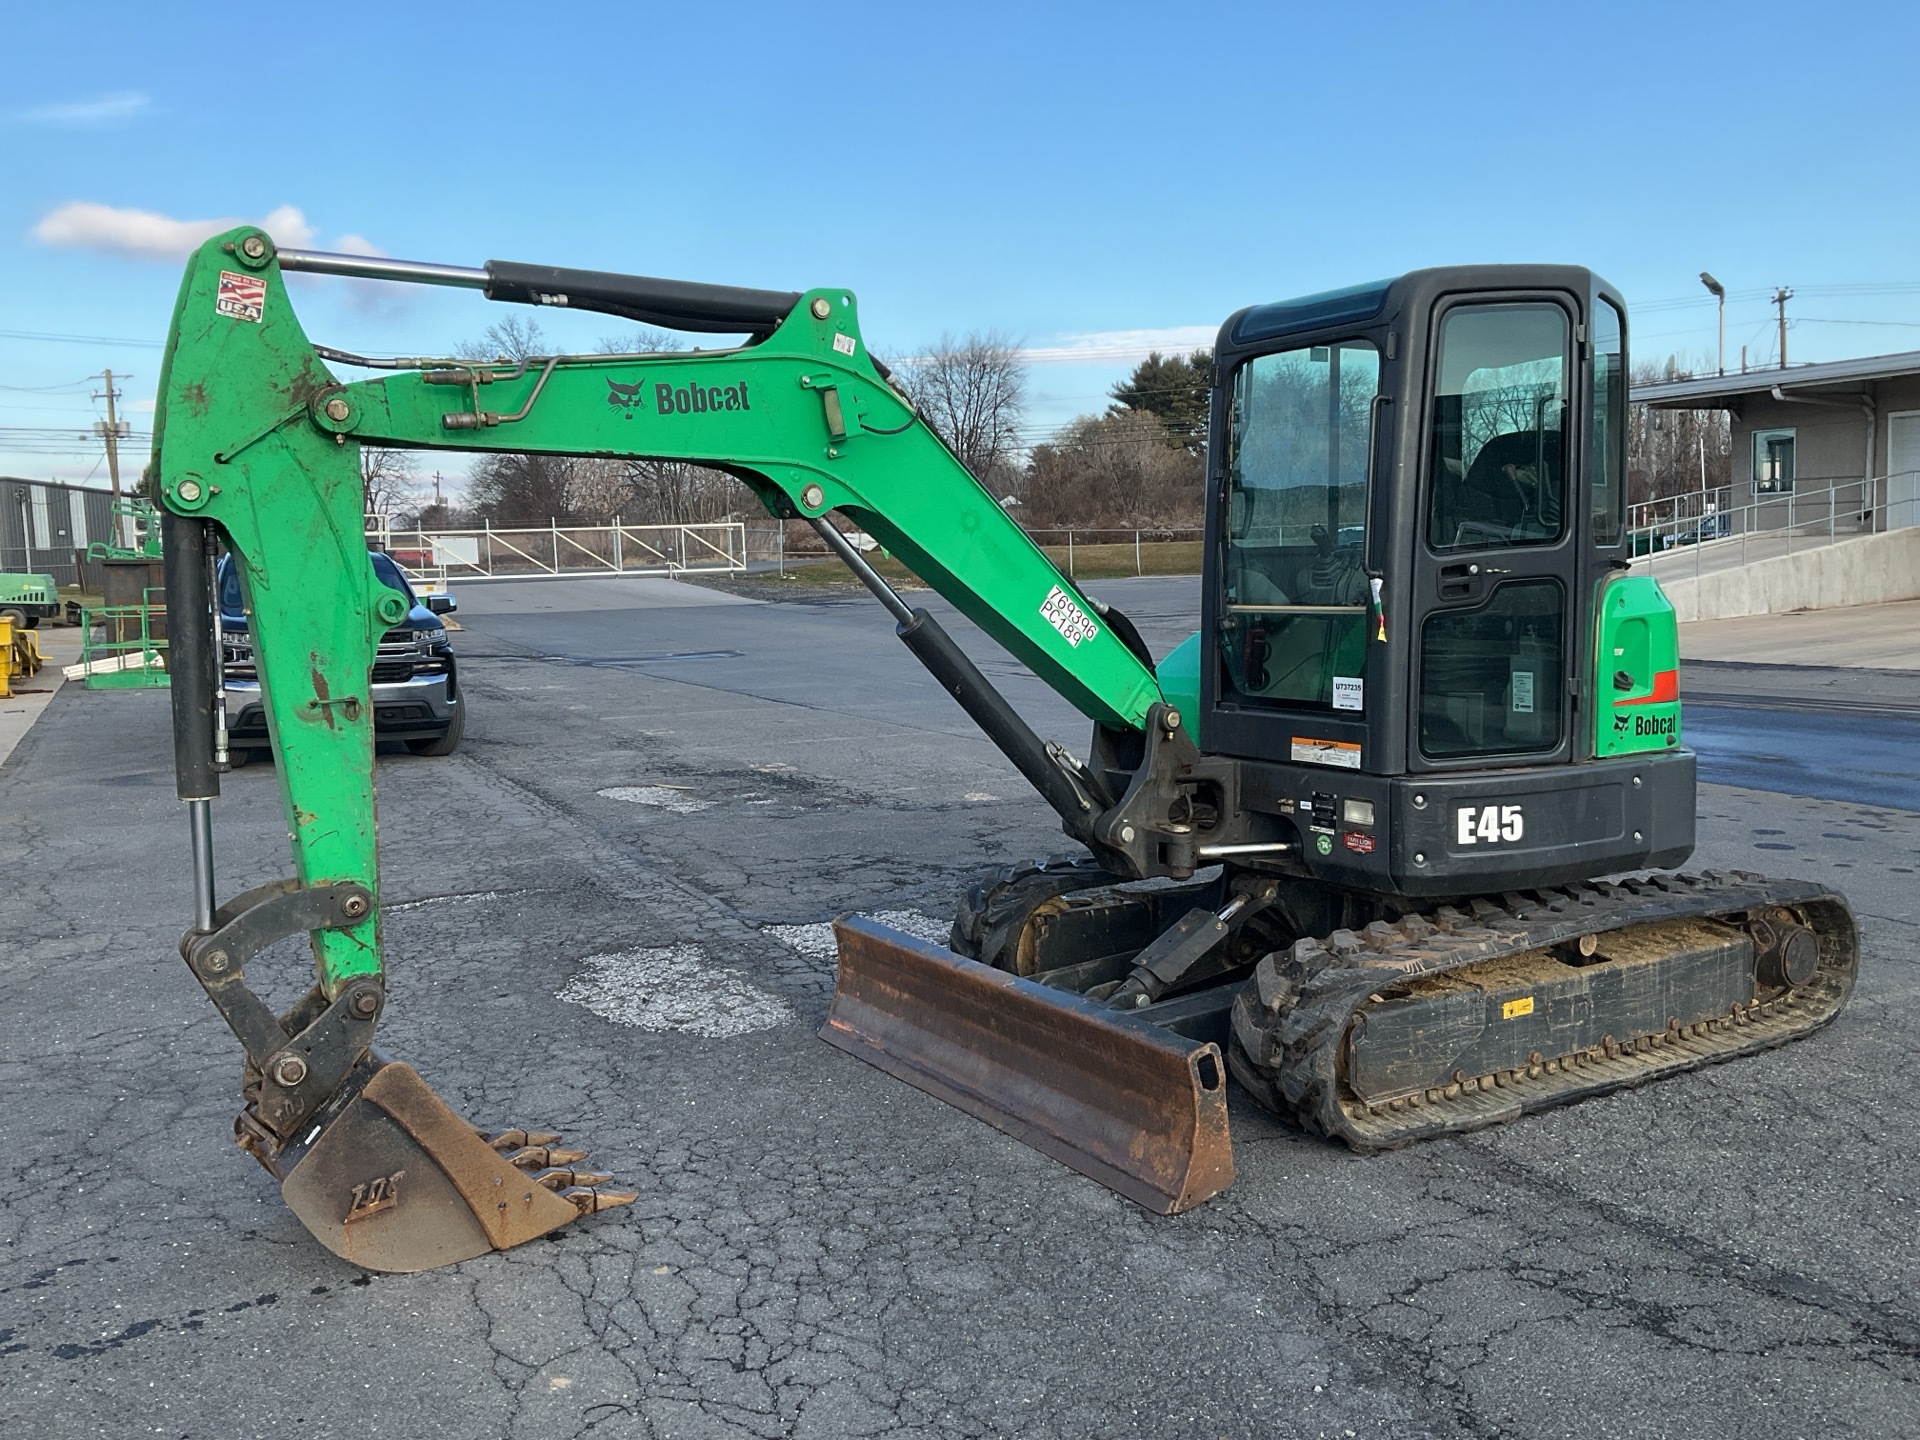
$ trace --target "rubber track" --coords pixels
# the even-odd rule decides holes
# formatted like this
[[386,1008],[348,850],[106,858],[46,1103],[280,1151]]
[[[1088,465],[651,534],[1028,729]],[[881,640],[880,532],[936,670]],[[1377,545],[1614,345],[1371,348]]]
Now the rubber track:
[[960,906],[950,934],[950,948],[960,955],[1008,970],[1014,969],[1011,959],[1021,933],[1033,911],[1047,901],[1069,893],[1125,883],[1127,877],[1104,870],[1089,855],[1059,854],[999,868],[979,878],[969,889]]
[[[1553,1107],[1777,1046],[1820,1029],[1838,1014],[1852,990],[1858,966],[1857,927],[1845,898],[1813,882],[1768,879],[1745,871],[1660,875],[1619,883],[1593,883],[1456,902],[1422,913],[1303,941],[1263,959],[1234,1005],[1229,1064],[1236,1077],[1260,1103],[1313,1132],[1335,1137],[1362,1152],[1400,1147],[1421,1139],[1472,1131]],[[1388,986],[1636,924],[1695,918],[1725,918],[1777,905],[1801,912],[1819,939],[1819,963],[1812,981],[1796,990],[1771,994],[1724,1017],[1455,1084],[1379,1107],[1346,1095],[1339,1073],[1347,1030],[1371,996]]]

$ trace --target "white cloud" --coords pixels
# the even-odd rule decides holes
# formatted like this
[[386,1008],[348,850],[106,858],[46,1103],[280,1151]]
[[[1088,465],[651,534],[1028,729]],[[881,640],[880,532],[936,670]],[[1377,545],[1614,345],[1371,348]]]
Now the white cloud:
[[[1020,346],[1016,352],[1028,365],[1107,365],[1145,360],[1154,351],[1166,355],[1183,355],[1197,349],[1212,348],[1217,335],[1218,325],[1191,325],[1160,328],[1067,334],[1059,337],[1061,343],[1050,346]],[[894,363],[910,365],[926,360],[925,356],[904,356]]]
[[[341,282],[346,303],[353,310],[363,314],[388,316],[400,313],[406,309],[407,286],[374,280],[349,279]],[[360,234],[349,232],[337,237],[330,248],[337,253],[373,257],[385,257],[387,253]]]
[[15,112],[13,118],[21,122],[37,125],[80,128],[106,126],[129,120],[150,110],[152,101],[144,91],[115,91],[83,100],[50,104]]
[[[247,222],[231,217],[185,221],[153,212],[73,200],[55,208],[35,226],[32,233],[41,243],[57,248],[75,248],[164,260],[180,260],[209,237]],[[316,233],[297,207],[282,205],[257,222],[280,245],[297,248],[310,245]]]
[[1035,365],[1137,362],[1156,351],[1164,355],[1184,354],[1197,349],[1211,348],[1217,336],[1218,325],[1189,325],[1162,328],[1096,332],[1063,336],[1059,345],[1042,347],[1022,346],[1021,355],[1027,363]]

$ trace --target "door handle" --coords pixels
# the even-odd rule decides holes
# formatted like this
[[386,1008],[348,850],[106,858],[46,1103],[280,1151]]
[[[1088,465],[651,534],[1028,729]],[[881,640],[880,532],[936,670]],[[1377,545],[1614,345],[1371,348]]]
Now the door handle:
[[1476,599],[1484,587],[1485,568],[1477,562],[1456,562],[1440,566],[1437,575],[1438,597],[1444,601],[1458,601]]

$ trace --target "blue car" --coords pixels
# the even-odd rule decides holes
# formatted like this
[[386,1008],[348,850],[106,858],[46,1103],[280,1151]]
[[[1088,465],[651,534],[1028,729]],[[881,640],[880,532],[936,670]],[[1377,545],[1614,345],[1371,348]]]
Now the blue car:
[[[370,699],[377,739],[401,740],[414,755],[447,756],[457,749],[464,730],[464,707],[457,681],[457,667],[442,617],[458,608],[451,595],[416,596],[401,570],[386,553],[368,552],[376,579],[408,598],[409,614],[382,636],[370,676]],[[230,556],[222,556],[218,569],[224,680],[229,720],[229,748],[235,765],[270,754],[270,743],[239,576]]]

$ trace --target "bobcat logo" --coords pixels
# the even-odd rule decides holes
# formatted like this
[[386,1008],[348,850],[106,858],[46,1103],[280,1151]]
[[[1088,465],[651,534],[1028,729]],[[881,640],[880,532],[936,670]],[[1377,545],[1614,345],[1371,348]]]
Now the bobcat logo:
[[645,382],[637,382],[627,385],[623,385],[608,378],[609,392],[607,399],[609,404],[626,411],[625,418],[631,419],[634,411],[641,403]]
[[1614,732],[1616,736],[1623,736],[1627,734],[1631,721],[1631,717],[1623,713],[1617,713],[1614,717]]

